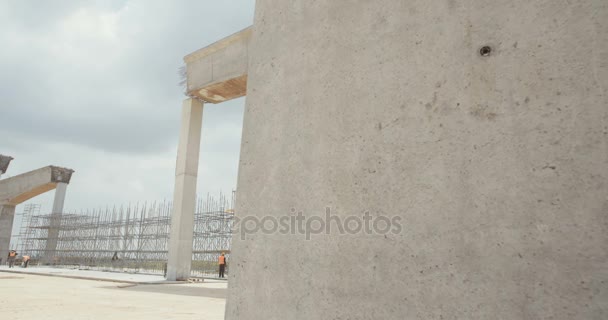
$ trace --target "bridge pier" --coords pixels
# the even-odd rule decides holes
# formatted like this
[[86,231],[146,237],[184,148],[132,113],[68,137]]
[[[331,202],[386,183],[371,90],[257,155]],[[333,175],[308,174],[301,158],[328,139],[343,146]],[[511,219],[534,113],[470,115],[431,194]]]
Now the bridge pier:
[[[74,171],[70,169],[53,166],[48,166],[12,177],[0,181],[0,256],[4,256],[8,252],[12,233],[14,215],[16,206],[36,196],[54,189],[56,189],[55,200],[53,207],[53,214],[62,214],[67,186],[71,180],[71,176]],[[57,242],[58,229],[59,225],[51,223],[49,230],[49,239],[47,240],[46,251],[54,253],[56,248]],[[60,219],[53,219],[59,223]],[[7,164],[2,171],[6,170]],[[54,234],[54,241],[51,240]]]
[[0,258],[4,261],[7,254],[10,249],[10,243],[14,218],[15,210],[16,206],[7,204],[0,206]]
[[171,218],[171,227],[169,243],[168,260],[166,278],[171,281],[184,280],[190,277],[194,224],[194,215],[196,204],[196,191],[203,109],[203,103],[199,100],[190,98],[183,101],[182,112],[182,121],[180,133],[177,159],[173,207]]
[[67,183],[62,182],[57,184],[55,191],[55,194],[51,216],[48,232],[48,236],[45,249],[44,258],[44,263],[52,263],[56,252],[60,227],[64,204],[67,188]]

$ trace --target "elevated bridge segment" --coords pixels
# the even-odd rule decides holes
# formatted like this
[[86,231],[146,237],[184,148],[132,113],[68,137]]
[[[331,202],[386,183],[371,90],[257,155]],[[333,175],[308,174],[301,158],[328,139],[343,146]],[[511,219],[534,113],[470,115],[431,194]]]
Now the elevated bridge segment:
[[[6,179],[0,180],[0,257],[4,258],[5,253],[8,252],[11,238],[15,209],[17,205],[41,194],[52,190],[56,190],[52,214],[59,215],[62,213],[67,186],[71,180],[71,176],[74,171],[70,169],[53,166],[48,166]],[[54,252],[56,245],[53,241],[49,241],[46,246],[50,253]],[[58,231],[58,228],[49,228],[49,239],[53,238],[53,233]]]
[[189,277],[191,268],[194,214],[196,199],[196,191],[202,124],[203,108],[204,103],[216,104],[245,96],[247,91],[249,48],[252,32],[252,26],[192,53],[183,58],[186,65],[186,83],[188,99],[184,100],[182,108],[182,116],[176,165],[176,172],[173,207],[167,273],[167,280],[184,280]]

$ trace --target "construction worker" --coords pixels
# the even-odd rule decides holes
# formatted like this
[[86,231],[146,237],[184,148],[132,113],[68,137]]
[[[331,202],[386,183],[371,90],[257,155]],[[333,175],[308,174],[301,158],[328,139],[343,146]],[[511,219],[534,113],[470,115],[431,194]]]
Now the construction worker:
[[14,250],[10,250],[9,253],[8,258],[8,262],[9,268],[12,268],[14,264],[15,258],[16,260],[17,252]]
[[23,268],[27,268],[28,265],[30,260],[30,256],[26,255],[23,255],[22,260],[22,266]]
[[227,263],[226,257],[224,252],[222,252],[218,259],[219,267],[219,276],[220,278],[224,278],[225,267]]

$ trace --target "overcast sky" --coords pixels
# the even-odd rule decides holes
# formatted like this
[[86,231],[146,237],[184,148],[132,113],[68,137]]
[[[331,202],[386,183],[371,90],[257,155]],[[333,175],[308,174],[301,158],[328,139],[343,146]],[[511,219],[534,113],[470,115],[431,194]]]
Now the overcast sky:
[[[178,70],[187,54],[251,25],[255,0],[195,0],[189,1],[161,0],[121,0],[75,1],[0,0],[0,153],[14,157],[5,178],[48,165],[68,167],[76,171],[68,188],[65,209],[69,211],[149,200],[172,199],[181,105],[184,95],[179,83]],[[230,192],[236,185],[244,103],[244,98],[225,103],[205,106],[199,171],[198,194]],[[53,191],[26,202],[41,204],[43,213],[51,210]]]

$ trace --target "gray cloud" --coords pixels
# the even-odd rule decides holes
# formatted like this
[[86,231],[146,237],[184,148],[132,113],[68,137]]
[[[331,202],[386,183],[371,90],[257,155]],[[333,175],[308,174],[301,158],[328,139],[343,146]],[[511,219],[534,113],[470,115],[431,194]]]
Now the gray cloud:
[[[70,210],[131,201],[171,198],[181,103],[184,97],[177,72],[185,55],[248,26],[253,20],[254,0],[196,1],[125,0],[117,1],[0,1],[0,152],[15,157],[8,174],[13,175],[49,164],[71,167],[77,171],[68,192],[67,206]],[[201,157],[199,193],[222,191],[228,192],[235,187],[242,122],[244,98],[219,105],[206,105],[205,110]],[[49,209],[52,197],[48,195],[31,200]]]
[[[52,141],[65,141],[120,152],[151,152],[165,150],[173,144],[177,133],[179,110],[183,89],[178,86],[179,79],[177,73],[184,55],[251,24],[253,1],[226,1],[222,2],[200,1],[139,1],[87,1],[61,2],[60,7],[50,2],[6,2],[0,39],[8,47],[0,53],[0,69],[6,70],[0,74],[0,102],[3,125],[0,132],[4,135],[15,134]],[[226,115],[234,117],[238,109],[224,108]]]

